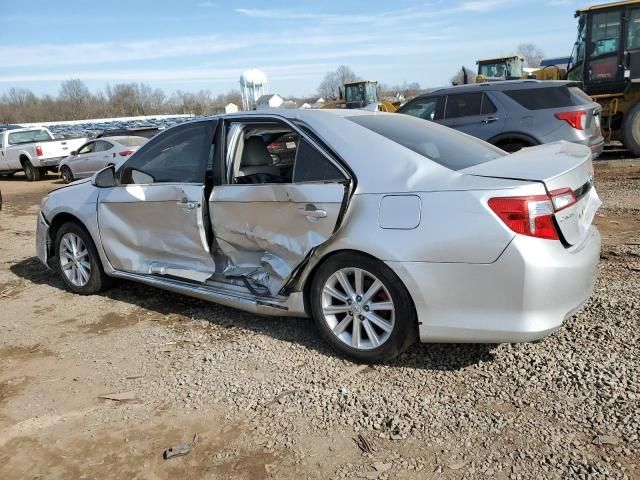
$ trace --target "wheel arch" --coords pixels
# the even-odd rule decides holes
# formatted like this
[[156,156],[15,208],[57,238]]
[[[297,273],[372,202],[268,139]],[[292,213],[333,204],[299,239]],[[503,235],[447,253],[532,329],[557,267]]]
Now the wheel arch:
[[531,146],[540,145],[541,142],[536,139],[530,135],[522,132],[504,132],[488,140],[488,142],[496,146],[507,141],[511,141],[526,142]]
[[25,153],[24,152],[20,154],[19,159],[21,165],[24,169],[26,162],[31,162],[31,158]]
[[73,223],[84,229],[89,236],[95,244],[95,241],[89,230],[83,222],[76,216],[67,212],[60,212],[51,219],[49,225],[49,237],[51,241],[49,245],[49,252],[47,252],[49,259],[55,255],[55,240],[58,231],[65,223]]
[[300,290],[303,295],[303,300],[305,313],[310,317],[312,312],[311,305],[311,288],[316,274],[320,267],[329,260],[339,254],[356,254],[364,256],[381,263],[388,267],[396,276],[409,295],[411,302],[410,306],[416,320],[418,319],[415,301],[411,295],[410,290],[397,273],[382,260],[371,254],[360,250],[350,249],[339,249],[327,252],[315,261],[310,267],[301,282],[301,286]]

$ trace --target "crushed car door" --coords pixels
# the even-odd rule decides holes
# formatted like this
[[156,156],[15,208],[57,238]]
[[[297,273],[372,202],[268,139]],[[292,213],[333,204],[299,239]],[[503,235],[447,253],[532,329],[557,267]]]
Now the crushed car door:
[[216,121],[191,122],[191,123],[170,129],[147,143],[118,170],[121,185],[101,190],[98,202],[98,222],[103,248],[112,266],[117,270],[133,273],[170,276],[203,282],[215,272],[215,265],[210,253],[207,239],[205,221],[206,202],[204,198],[206,171],[213,148],[212,144]]
[[[254,293],[274,296],[278,294],[296,269],[307,257],[313,249],[327,241],[339,226],[351,185],[348,173],[310,138],[296,133],[297,141],[295,159],[292,178],[274,176],[274,169],[285,168],[271,162],[268,147],[260,144],[259,137],[245,138],[244,134],[230,135],[234,142],[245,142],[242,156],[231,161],[240,162],[240,167],[232,170],[242,170],[245,163],[252,172],[260,169],[264,172],[241,177],[230,173],[225,184],[215,186],[210,197],[210,212],[216,243],[228,260],[224,275],[242,277]],[[257,183],[241,183],[243,178],[249,178]],[[227,150],[226,158],[232,157]],[[274,180],[281,183],[266,183]],[[234,145],[229,145],[229,149],[235,149]]]

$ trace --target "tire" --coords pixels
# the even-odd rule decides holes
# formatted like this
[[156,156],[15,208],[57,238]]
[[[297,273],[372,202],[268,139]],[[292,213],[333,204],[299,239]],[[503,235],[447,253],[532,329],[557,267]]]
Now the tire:
[[65,183],[70,183],[74,181],[75,179],[71,170],[68,166],[64,165],[60,170],[60,175],[61,175],[64,182]]
[[640,103],[638,103],[628,111],[624,117],[623,126],[623,140],[624,146],[636,156],[640,156]]
[[33,181],[38,181],[42,178],[42,173],[41,169],[34,167],[29,160],[25,160],[23,164],[24,173],[28,181],[32,182]]
[[105,274],[102,264],[94,244],[90,236],[84,228],[73,222],[64,223],[58,230],[55,239],[55,266],[68,289],[82,295],[92,295],[109,288],[114,281]]
[[[365,255],[353,252],[341,252],[331,257],[319,267],[313,279],[310,292],[310,304],[314,320],[323,338],[336,349],[357,361],[365,363],[378,363],[394,358],[412,344],[417,336],[417,320],[411,297],[401,281],[393,271],[383,263]],[[351,295],[345,295],[347,290],[343,285],[346,280],[351,288]],[[361,288],[357,287],[356,276],[362,274]],[[354,325],[357,326],[358,337],[354,338]],[[376,287],[376,279],[380,282],[380,286]]]

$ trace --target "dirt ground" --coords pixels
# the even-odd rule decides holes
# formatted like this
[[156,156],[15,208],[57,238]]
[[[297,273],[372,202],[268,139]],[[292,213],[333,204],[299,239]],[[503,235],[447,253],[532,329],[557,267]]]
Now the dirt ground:
[[[625,370],[625,378],[570,384],[572,372],[557,394],[534,393],[527,401],[514,386],[527,390],[528,385],[515,377],[527,367],[527,356],[564,348],[574,337],[596,335],[569,324],[567,331],[541,343],[524,346],[415,346],[396,364],[372,367],[357,366],[331,352],[316,337],[309,320],[259,318],[240,312],[125,282],[102,295],[83,297],[66,292],[61,281],[38,262],[34,250],[36,216],[42,196],[62,183],[51,174],[42,182],[29,183],[19,174],[12,179],[0,178],[4,204],[0,220],[0,478],[8,479],[331,478],[535,478],[543,471],[556,478],[591,474],[599,477],[640,478],[637,435],[632,432],[638,424],[638,363]],[[638,279],[638,253],[623,253],[640,243],[640,160],[611,157],[596,163],[596,182],[605,206],[595,219],[603,237],[603,261],[619,276]],[[579,405],[556,415],[552,403],[578,398],[599,381],[627,394],[615,412],[593,410],[593,428],[578,426]],[[406,409],[388,417],[399,426],[387,432],[374,421],[349,421],[351,402],[377,397],[366,389],[397,392]],[[638,299],[624,313],[629,323],[615,333],[610,356],[602,351],[601,363],[621,361],[626,343],[626,362],[637,362]],[[433,426],[413,421],[424,409],[403,393],[410,383],[433,393]],[[603,308],[614,329],[621,301],[606,299],[611,285],[599,284],[585,322]],[[198,435],[189,455],[165,460],[163,450],[192,440]],[[548,430],[552,447],[547,468],[533,459]],[[498,426],[494,430],[475,420],[490,414]],[[609,446],[592,440],[611,431],[615,437]],[[380,398],[376,408],[393,410],[393,399]],[[516,430],[517,417],[524,414],[531,425]],[[600,338],[592,338],[592,346],[606,343],[607,325]],[[460,416],[454,404],[473,399]],[[345,399],[339,416],[332,395]],[[636,325],[636,335],[625,339],[623,332]],[[511,358],[525,365],[512,370]],[[503,398],[500,389],[512,392]]]

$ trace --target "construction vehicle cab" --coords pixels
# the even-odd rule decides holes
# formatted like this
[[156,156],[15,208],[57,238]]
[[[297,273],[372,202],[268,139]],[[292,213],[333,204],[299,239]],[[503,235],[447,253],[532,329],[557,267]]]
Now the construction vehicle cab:
[[567,72],[567,78],[581,83],[584,91],[603,106],[602,119],[603,133],[611,139],[622,141],[627,148],[637,155],[640,155],[640,0],[630,0],[597,5],[575,12],[578,19],[578,37],[574,46]]
[[370,104],[378,102],[377,86],[378,82],[376,81],[356,81],[345,83],[344,88],[344,92],[345,108],[352,109],[362,108]]
[[490,81],[511,80],[522,79],[523,75],[524,58],[517,55],[478,60],[476,63],[478,67],[478,73],[476,79],[476,83],[480,83]]

